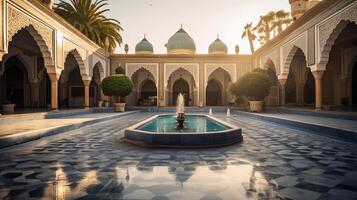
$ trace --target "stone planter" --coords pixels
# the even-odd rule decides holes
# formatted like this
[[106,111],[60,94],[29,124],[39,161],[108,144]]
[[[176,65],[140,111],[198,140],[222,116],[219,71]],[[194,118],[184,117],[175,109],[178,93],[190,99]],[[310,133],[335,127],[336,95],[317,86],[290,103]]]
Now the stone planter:
[[110,106],[110,102],[106,101],[104,103],[104,107],[108,108]]
[[263,110],[263,101],[249,101],[249,105],[251,113],[252,112],[262,112]]
[[98,106],[100,109],[103,105],[103,101],[98,101]]
[[15,104],[4,104],[2,105],[3,109],[4,113],[5,113],[9,114],[14,113]]
[[115,106],[115,111],[118,112],[124,112],[125,110],[125,103],[116,103]]

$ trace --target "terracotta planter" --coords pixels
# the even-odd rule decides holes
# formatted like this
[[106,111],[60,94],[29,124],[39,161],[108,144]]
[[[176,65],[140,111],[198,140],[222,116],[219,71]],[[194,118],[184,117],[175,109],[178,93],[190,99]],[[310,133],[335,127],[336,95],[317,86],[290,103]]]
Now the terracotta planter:
[[116,103],[115,106],[115,111],[118,112],[124,112],[125,110],[125,103]]
[[15,104],[4,104],[2,105],[4,113],[8,113],[9,114],[14,113]]
[[249,105],[251,113],[252,112],[262,112],[263,110],[263,101],[249,101]]

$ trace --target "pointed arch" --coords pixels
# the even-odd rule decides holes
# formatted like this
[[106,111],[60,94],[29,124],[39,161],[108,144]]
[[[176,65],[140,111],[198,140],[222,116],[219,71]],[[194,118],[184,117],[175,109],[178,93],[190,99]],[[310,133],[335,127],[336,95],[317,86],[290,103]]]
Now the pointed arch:
[[77,63],[80,70],[80,73],[83,80],[90,80],[90,78],[88,74],[83,60],[80,54],[77,49],[74,49],[70,51],[65,55],[65,59],[67,58],[69,54],[72,54]]
[[40,50],[43,58],[45,67],[48,73],[56,73],[56,69],[54,64],[53,61],[51,52],[46,42],[39,32],[37,31],[33,25],[29,25],[18,30],[17,31],[13,36],[9,38],[9,42],[12,42],[13,38],[15,38],[18,33],[22,31],[25,31],[29,33],[36,43]]
[[168,83],[172,77],[172,75],[176,74],[176,73],[181,71],[185,73],[188,73],[194,81],[193,80],[194,85],[192,86],[197,87],[194,76],[190,71],[182,67],[180,67],[178,68],[169,74],[168,73],[168,77],[167,80],[166,85],[168,85]]
[[291,49],[284,64],[284,66],[283,73],[287,73],[287,74],[289,73],[291,64],[294,58],[294,57],[299,50],[302,52],[306,59],[306,56],[303,50],[300,48],[294,45]]
[[327,64],[329,60],[331,50],[339,36],[345,29],[350,23],[354,23],[356,26],[357,24],[355,21],[345,20],[341,20],[336,26],[328,37],[328,38],[322,48],[320,58],[320,65],[324,67],[326,67]]
[[100,75],[100,80],[103,80],[105,76],[105,73],[104,68],[101,62],[102,61],[98,61],[94,66],[92,70],[92,73],[91,74],[93,78],[94,74],[94,69],[97,67],[98,70]]

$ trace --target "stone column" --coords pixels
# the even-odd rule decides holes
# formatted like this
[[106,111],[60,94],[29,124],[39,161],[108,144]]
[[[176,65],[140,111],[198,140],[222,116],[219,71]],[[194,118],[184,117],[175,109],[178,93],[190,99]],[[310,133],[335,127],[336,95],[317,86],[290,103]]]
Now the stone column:
[[34,81],[36,82],[32,82],[30,83],[31,91],[31,106],[38,107],[39,107],[39,101],[40,103],[39,98],[39,88],[40,82],[38,81]]
[[51,84],[51,109],[54,110],[58,110],[58,85],[59,75],[55,74],[48,74],[50,78]]
[[282,107],[285,107],[285,86],[287,79],[279,79],[280,86],[281,92],[281,100],[280,102]]
[[315,108],[316,110],[320,110],[322,106],[322,79],[324,71],[325,70],[320,70],[318,71],[314,71],[312,72],[315,79]]
[[83,80],[84,88],[84,105],[83,103],[84,108],[89,108],[89,100],[90,96],[89,92],[90,80]]

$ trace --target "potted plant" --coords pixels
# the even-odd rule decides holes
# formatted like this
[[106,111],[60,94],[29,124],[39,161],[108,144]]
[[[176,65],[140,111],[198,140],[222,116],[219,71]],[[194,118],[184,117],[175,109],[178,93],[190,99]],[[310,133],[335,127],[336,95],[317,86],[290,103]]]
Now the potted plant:
[[250,111],[253,112],[262,112],[263,108],[263,101],[265,97],[269,95],[270,88],[272,83],[271,82],[270,77],[265,73],[258,71],[254,71],[246,74],[239,79],[236,83],[232,84],[232,86],[230,90],[233,95],[240,96],[244,96],[248,98]]
[[9,113],[7,114],[14,113],[15,103],[14,105],[11,101],[5,100],[2,105],[4,113]]
[[104,78],[101,85],[104,95],[108,96],[117,97],[118,97],[119,101],[118,103],[115,103],[116,112],[124,112],[125,110],[125,104],[126,103],[122,102],[123,98],[131,93],[133,86],[133,84],[131,80],[126,76],[122,74],[116,74],[111,76]]

